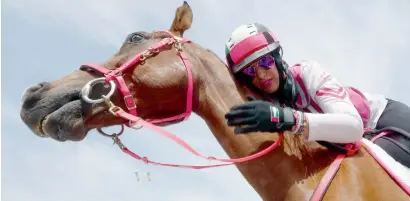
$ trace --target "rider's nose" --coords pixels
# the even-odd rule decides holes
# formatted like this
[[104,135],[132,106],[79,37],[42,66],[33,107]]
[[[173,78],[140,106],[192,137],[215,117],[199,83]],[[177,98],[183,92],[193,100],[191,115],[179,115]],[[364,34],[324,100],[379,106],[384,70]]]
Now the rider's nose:
[[264,80],[266,76],[266,72],[262,69],[260,67],[256,67],[255,69],[256,73],[256,76],[259,78],[257,79]]

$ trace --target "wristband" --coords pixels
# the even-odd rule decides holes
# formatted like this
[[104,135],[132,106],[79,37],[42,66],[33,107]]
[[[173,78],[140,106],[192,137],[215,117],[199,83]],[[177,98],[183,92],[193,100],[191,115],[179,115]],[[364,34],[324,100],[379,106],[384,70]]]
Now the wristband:
[[295,119],[296,123],[294,127],[292,127],[291,133],[297,135],[303,134],[305,132],[307,125],[307,120],[306,116],[303,112],[297,111],[295,111],[294,114]]
[[298,111],[294,111],[294,117],[296,122],[294,126],[292,128],[290,132],[293,134],[299,134],[304,133],[300,131],[303,129],[304,131],[303,126],[304,119],[303,115],[304,116],[302,112]]

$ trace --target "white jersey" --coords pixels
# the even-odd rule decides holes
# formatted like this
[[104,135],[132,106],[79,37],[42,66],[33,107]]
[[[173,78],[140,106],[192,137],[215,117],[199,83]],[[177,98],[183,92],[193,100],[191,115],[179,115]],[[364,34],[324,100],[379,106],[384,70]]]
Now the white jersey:
[[[321,140],[336,143],[350,143],[361,139],[364,131],[364,127],[369,128],[375,128],[376,124],[387,104],[387,100],[384,96],[366,93],[363,93],[367,99],[370,109],[370,118],[365,126],[359,113],[349,98],[349,95],[343,86],[333,77],[328,73],[322,69],[318,63],[314,61],[304,61],[298,64],[300,68],[299,80],[295,78],[296,89],[298,93],[296,104],[296,109],[305,111],[309,124],[309,134],[308,141],[312,141]],[[298,84],[303,81],[303,84]]]

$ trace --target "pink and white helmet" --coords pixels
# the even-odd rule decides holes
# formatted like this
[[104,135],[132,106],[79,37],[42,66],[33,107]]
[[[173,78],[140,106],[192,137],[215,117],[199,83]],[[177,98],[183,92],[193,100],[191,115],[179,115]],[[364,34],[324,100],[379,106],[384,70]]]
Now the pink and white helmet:
[[253,23],[251,24],[244,24],[239,26],[232,32],[231,36],[225,45],[226,60],[229,67],[233,73],[237,73],[244,69],[246,66],[262,56],[272,52],[279,48],[280,48],[280,43],[272,32],[267,28],[263,25],[258,23]]

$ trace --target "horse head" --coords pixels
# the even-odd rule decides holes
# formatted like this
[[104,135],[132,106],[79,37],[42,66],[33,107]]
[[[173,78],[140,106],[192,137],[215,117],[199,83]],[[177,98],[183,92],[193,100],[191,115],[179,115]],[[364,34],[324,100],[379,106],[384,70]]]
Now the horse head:
[[[151,32],[139,31],[129,34],[118,51],[110,58],[101,64],[86,63],[82,65],[80,69],[55,81],[39,83],[27,89],[23,95],[20,116],[24,123],[37,135],[43,137],[50,137],[59,141],[79,141],[85,138],[88,132],[92,129],[121,124],[130,122],[126,119],[117,117],[107,109],[107,102],[126,111],[132,109],[139,118],[158,120],[182,114],[189,115],[190,111],[198,109],[200,100],[200,94],[203,89],[203,82],[200,78],[201,71],[205,69],[202,57],[212,57],[213,65],[221,66],[221,70],[227,72],[222,61],[205,49],[182,37],[185,31],[189,29],[192,23],[193,11],[185,1],[177,10],[171,28],[167,31],[157,31]],[[153,122],[162,126],[182,121],[183,118],[176,118]],[[112,72],[112,78],[121,75],[121,80],[103,80],[107,72]],[[129,93],[123,94],[124,90],[128,89]]]

